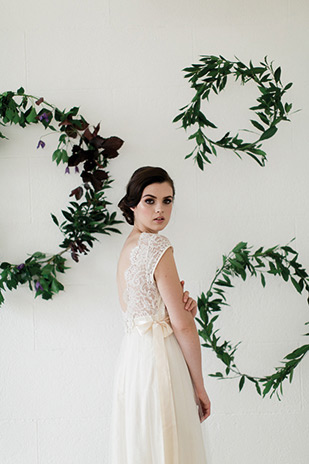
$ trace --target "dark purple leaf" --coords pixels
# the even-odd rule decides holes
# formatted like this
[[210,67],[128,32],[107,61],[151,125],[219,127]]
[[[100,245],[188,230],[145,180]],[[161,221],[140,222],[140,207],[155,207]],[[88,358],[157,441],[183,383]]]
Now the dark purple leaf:
[[83,180],[83,182],[91,182],[92,176],[92,174],[88,172],[84,171],[82,171],[81,176]]
[[79,259],[77,253],[76,253],[72,251],[71,254],[72,259],[76,262],[79,262]]
[[75,195],[76,200],[78,200],[82,197],[83,193],[83,189],[80,185],[80,187],[78,187],[71,191],[70,195],[69,195],[70,197],[74,195]]
[[91,173],[84,171],[83,171],[81,175],[82,178],[85,183],[91,182],[90,183],[93,185],[94,189],[96,192],[102,189],[102,181],[98,179]]
[[87,160],[84,164],[84,169],[85,171],[89,171],[93,170],[96,166],[96,164],[94,160],[93,159],[91,160]]
[[87,246],[83,244],[82,241],[78,240],[77,239],[76,245],[77,243],[77,247],[79,251],[80,252],[84,252],[82,253],[87,254],[87,251],[91,251],[86,247]]
[[108,178],[108,174],[105,171],[101,170],[97,170],[93,172],[93,176],[98,180],[104,180]]
[[68,165],[71,166],[76,166],[80,163],[84,161],[89,159],[89,151],[84,150],[80,147],[78,145],[74,145],[72,151],[73,154],[69,157],[68,161]]
[[95,147],[96,149],[101,148],[103,148],[104,144],[106,140],[102,137],[98,135],[96,135],[89,141],[91,145]]
[[98,133],[100,128],[100,123],[98,123],[98,124],[95,128],[94,133],[93,131],[93,136],[97,136]]
[[102,154],[104,157],[109,159],[117,157],[119,155],[117,151],[117,150],[110,148],[108,148],[103,150]]
[[93,135],[90,131],[89,128],[86,128],[86,129],[83,134],[83,136],[86,140],[90,141],[93,137]]
[[104,142],[103,148],[107,149],[111,148],[112,149],[117,150],[123,145],[124,141],[118,137],[114,136],[108,137],[110,138],[105,139],[105,144]]
[[72,120],[68,118],[64,119],[66,120],[60,122],[59,125],[60,126],[72,126]]
[[101,190],[102,188],[102,181],[98,180],[93,176],[92,177],[92,178],[90,182],[91,182],[93,186],[95,191],[97,192]]

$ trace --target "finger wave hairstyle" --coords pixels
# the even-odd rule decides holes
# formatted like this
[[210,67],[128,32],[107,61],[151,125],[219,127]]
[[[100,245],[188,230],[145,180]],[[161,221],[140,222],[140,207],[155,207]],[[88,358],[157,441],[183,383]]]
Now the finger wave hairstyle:
[[175,189],[173,181],[168,174],[163,168],[157,167],[148,166],[144,166],[136,170],[132,175],[127,185],[126,190],[126,195],[119,201],[118,206],[120,208],[125,219],[130,225],[134,225],[134,213],[129,207],[135,207],[139,203],[144,189],[149,185],[153,183],[160,183],[167,182],[171,185],[173,192],[173,198],[175,195]]

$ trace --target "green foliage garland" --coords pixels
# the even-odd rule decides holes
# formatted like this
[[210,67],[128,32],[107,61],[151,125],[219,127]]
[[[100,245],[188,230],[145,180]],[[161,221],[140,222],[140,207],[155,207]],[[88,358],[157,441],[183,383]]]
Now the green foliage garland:
[[[18,285],[28,282],[30,290],[35,290],[35,297],[40,295],[47,300],[64,288],[57,278],[57,273],[64,273],[69,267],[65,266],[66,260],[61,254],[69,251],[73,260],[79,263],[79,254],[86,254],[90,251],[86,244],[92,248],[96,238],[93,234],[111,234],[109,232],[122,233],[112,226],[125,221],[115,219],[116,212],[110,214],[106,206],[112,204],[105,198],[105,191],[114,180],[109,178],[109,173],[106,169],[110,159],[117,157],[119,148],[123,145],[123,140],[115,136],[104,138],[98,134],[100,127],[100,123],[91,131],[88,123],[83,116],[79,114],[79,107],[74,107],[67,111],[62,111],[53,105],[44,101],[44,99],[25,94],[25,90],[21,87],[16,92],[8,91],[0,94],[0,125],[17,124],[24,128],[31,124],[42,124],[45,129],[60,133],[58,144],[51,158],[58,164],[62,162],[67,164],[65,172],[70,174],[70,167],[75,167],[75,172],[79,172],[78,166],[83,162],[83,168],[80,176],[83,184],[73,189],[69,196],[74,197],[76,201],[71,201],[67,210],[61,210],[65,219],[60,225],[56,216],[51,213],[52,220],[59,228],[65,238],[59,246],[64,251],[48,257],[45,253],[37,251],[20,264],[13,264],[6,262],[0,263],[0,306],[4,301],[5,285],[8,290],[16,289]],[[37,149],[44,148],[45,144],[42,136],[37,145]],[[0,138],[7,139],[5,135],[0,132]],[[67,153],[71,149],[71,156]]]
[[[193,157],[202,171],[206,162],[210,164],[209,154],[217,155],[216,147],[230,149],[241,158],[240,153],[244,153],[253,158],[260,166],[264,166],[267,154],[261,149],[263,141],[274,136],[277,131],[277,125],[282,121],[289,121],[288,115],[292,107],[292,103],[283,103],[282,98],[286,91],[292,86],[291,82],[284,86],[281,81],[281,68],[274,69],[272,63],[268,63],[266,56],[259,66],[254,66],[250,60],[249,67],[240,61],[229,61],[222,56],[202,55],[200,62],[182,70],[187,72],[184,78],[188,78],[195,93],[190,104],[180,108],[181,113],[176,116],[172,122],[182,121],[182,126],[185,130],[191,126],[198,125],[198,130],[187,138],[195,139],[196,145],[193,151],[184,158],[190,158],[197,149],[197,154]],[[214,129],[218,127],[207,118],[201,110],[201,102],[206,98],[208,102],[211,92],[217,94],[225,88],[229,74],[235,76],[235,80],[240,79],[242,84],[251,81],[255,82],[260,93],[256,105],[250,108],[255,114],[256,118],[249,121],[259,131],[257,139],[253,142],[247,142],[241,139],[238,133],[233,136],[228,132],[220,139],[215,141],[203,133],[203,127]]]
[[[220,269],[217,269],[215,276],[206,295],[202,293],[197,302],[201,318],[195,317],[203,329],[197,332],[206,341],[202,346],[213,349],[217,356],[225,365],[225,376],[221,371],[209,375],[220,379],[239,378],[239,392],[243,387],[246,379],[254,383],[258,394],[265,396],[272,390],[270,397],[275,393],[280,401],[278,388],[283,395],[282,384],[287,377],[292,382],[294,370],[309,350],[309,343],[297,348],[286,356],[282,367],[277,367],[275,373],[262,377],[256,377],[240,372],[233,357],[240,342],[233,346],[230,341],[220,342],[220,337],[216,335],[219,329],[214,330],[214,324],[224,306],[229,306],[224,293],[226,288],[234,287],[231,282],[231,276],[240,276],[245,281],[247,274],[256,276],[260,273],[261,284],[264,288],[266,284],[265,273],[280,276],[286,282],[290,280],[297,292],[301,294],[304,288],[309,293],[309,278],[307,272],[297,260],[299,254],[289,246],[275,246],[264,251],[262,246],[252,254],[249,250],[253,247],[248,247],[246,242],[239,242],[227,256],[223,255],[223,263]],[[266,264],[270,267],[266,271]],[[309,305],[309,295],[307,300]]]

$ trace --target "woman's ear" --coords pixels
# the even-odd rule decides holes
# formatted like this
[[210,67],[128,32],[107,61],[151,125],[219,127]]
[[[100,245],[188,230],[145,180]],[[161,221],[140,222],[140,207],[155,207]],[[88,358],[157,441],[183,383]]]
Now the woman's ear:
[[134,209],[134,207],[130,207],[130,209],[134,212],[135,207]]

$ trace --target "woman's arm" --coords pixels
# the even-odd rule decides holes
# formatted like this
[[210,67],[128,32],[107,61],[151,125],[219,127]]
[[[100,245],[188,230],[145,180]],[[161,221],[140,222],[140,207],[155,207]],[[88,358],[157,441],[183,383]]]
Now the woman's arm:
[[174,258],[171,246],[165,252],[161,258],[154,272],[154,275],[159,291],[168,311],[172,327],[183,353],[191,375],[196,391],[198,392],[204,389],[204,385],[202,373],[201,358],[201,348],[198,334],[194,319],[190,311],[184,310],[183,293]]
[[[183,301],[185,304],[184,310],[190,311],[192,316],[195,317],[197,313],[197,302],[191,297],[189,297],[189,292],[187,289],[183,294]],[[184,284],[184,280],[181,281],[182,289],[183,291]]]

